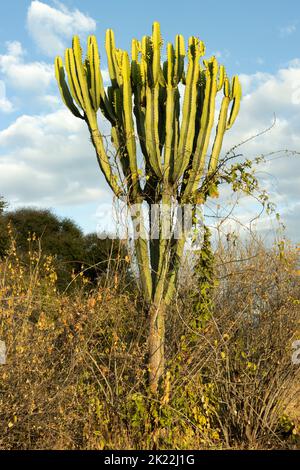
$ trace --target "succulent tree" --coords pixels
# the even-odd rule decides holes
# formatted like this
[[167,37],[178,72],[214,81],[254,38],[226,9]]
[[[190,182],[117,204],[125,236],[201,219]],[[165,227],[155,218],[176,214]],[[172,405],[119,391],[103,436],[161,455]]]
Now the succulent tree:
[[[162,40],[159,23],[154,22],[151,36],[144,36],[141,41],[133,39],[131,55],[115,46],[114,32],[109,29],[106,34],[106,47],[110,84],[106,89],[103,83],[97,41],[93,35],[88,38],[86,59],[82,59],[82,51],[79,38],[74,36],[72,46],[65,51],[65,64],[60,56],[55,59],[55,72],[63,101],[73,114],[87,123],[100,167],[116,198],[126,198],[127,206],[136,208],[132,213],[132,220],[138,228],[139,236],[135,238],[135,251],[139,272],[139,281],[145,300],[149,306],[149,377],[151,391],[156,391],[164,370],[165,314],[174,294],[187,235],[185,230],[178,237],[178,226],[173,224],[179,209],[187,205],[204,204],[208,196],[217,197],[217,186],[219,182],[219,157],[225,132],[231,128],[240,110],[241,88],[238,76],[228,79],[224,66],[220,66],[214,56],[204,61],[205,47],[202,41],[193,36],[188,39],[187,55],[183,35],[177,35],[174,44],[167,43],[166,60],[162,63]],[[114,149],[114,157],[109,156],[97,119],[99,109],[111,127],[111,142]],[[219,92],[223,93],[214,139],[210,142],[215,119],[216,97]],[[145,204],[150,215],[149,221],[144,222],[142,215]],[[165,236],[164,226],[167,220],[170,225],[170,236]],[[147,232],[153,233],[153,228],[156,235],[149,237]]]

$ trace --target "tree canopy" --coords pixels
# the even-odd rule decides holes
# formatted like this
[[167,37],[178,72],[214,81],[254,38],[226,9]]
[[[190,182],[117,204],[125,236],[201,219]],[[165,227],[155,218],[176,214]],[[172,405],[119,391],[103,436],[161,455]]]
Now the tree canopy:
[[1,201],[0,224],[0,257],[4,257],[8,252],[10,244],[8,233],[8,224],[10,224],[18,253],[21,255],[23,262],[27,263],[29,250],[38,248],[37,244],[32,246],[32,239],[38,240],[43,255],[52,255],[55,261],[58,277],[58,286],[64,288],[70,283],[72,273],[78,274],[83,268],[85,276],[93,286],[98,283],[99,278],[108,272],[127,270],[129,266],[125,260],[127,250],[125,244],[120,240],[100,239],[95,232],[85,235],[75,222],[68,218],[60,218],[49,209],[23,208],[12,211],[4,212],[5,203]]

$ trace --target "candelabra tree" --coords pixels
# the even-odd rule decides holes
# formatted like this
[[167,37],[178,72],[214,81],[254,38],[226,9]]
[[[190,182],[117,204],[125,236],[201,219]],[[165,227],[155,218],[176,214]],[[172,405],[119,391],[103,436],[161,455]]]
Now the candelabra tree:
[[[162,63],[162,40],[159,23],[154,22],[151,36],[144,36],[141,41],[132,39],[131,58],[127,52],[116,47],[114,34],[111,29],[107,30],[105,43],[110,81],[108,88],[104,87],[97,42],[95,36],[88,37],[86,59],[82,58],[82,51],[79,38],[75,35],[71,48],[66,49],[64,62],[59,56],[55,60],[55,72],[62,99],[73,115],[85,121],[88,127],[100,167],[110,188],[117,198],[126,198],[138,236],[135,236],[135,253],[139,271],[138,280],[145,300],[149,307],[149,378],[151,391],[156,392],[164,370],[164,352],[166,307],[170,304],[175,290],[187,235],[186,229],[179,232],[179,209],[204,203],[208,197],[216,197],[220,176],[219,157],[225,132],[231,128],[240,110],[241,88],[237,75],[230,79],[215,57],[204,60],[205,44],[195,36],[189,37],[187,51],[183,35],[177,35],[174,44],[167,43],[166,60]],[[111,142],[114,149],[113,158],[108,151],[96,117],[99,109],[110,125]],[[223,95],[214,137],[211,141],[215,118],[216,98],[220,91]],[[149,214],[149,223],[142,220],[145,205]],[[166,237],[166,221],[170,229]]]

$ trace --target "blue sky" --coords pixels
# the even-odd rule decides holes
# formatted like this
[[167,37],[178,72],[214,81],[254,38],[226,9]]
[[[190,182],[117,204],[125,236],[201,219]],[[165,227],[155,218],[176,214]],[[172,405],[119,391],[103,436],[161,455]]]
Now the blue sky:
[[[132,37],[140,37],[151,29],[151,23],[155,20],[160,21],[165,40],[172,40],[179,31],[187,37],[192,34],[201,37],[206,43],[209,51],[229,52],[225,62],[233,73],[252,73],[261,65],[260,60],[264,61],[263,67],[259,67],[259,70],[275,71],[281,66],[299,54],[299,35],[300,3],[296,0],[269,0],[248,2],[239,0],[205,2],[188,0],[184,2],[154,0],[150,2],[114,0],[110,3],[94,0],[67,0],[60,2],[46,0],[41,2],[57,8],[63,5],[71,11],[77,9],[96,21],[99,41],[104,38],[106,28],[110,27],[115,30],[121,48],[128,48]],[[26,16],[32,0],[12,0],[1,5],[0,45],[3,49],[6,41],[20,41],[28,51],[32,59],[44,57],[30,38],[26,22]]]
[[[150,34],[153,20],[159,20],[165,42],[172,40],[177,33],[199,36],[206,43],[208,55],[215,54],[230,75],[238,73],[241,77],[244,97],[239,120],[225,140],[225,149],[269,126],[276,113],[276,124],[270,133],[243,147],[244,156],[248,156],[286,149],[300,149],[300,2],[293,0],[254,1],[250,2],[234,0],[206,2],[188,0],[184,2],[154,0],[150,2],[78,0],[52,1],[11,0],[1,4],[0,44],[0,193],[15,207],[23,205],[36,205],[54,208],[58,214],[72,217],[87,231],[95,230],[100,211],[111,201],[111,196],[99,172],[84,124],[73,118],[61,104],[53,76],[53,57],[70,44],[72,35],[78,33],[84,40],[90,33],[97,34],[104,70],[107,66],[103,49],[106,28],[114,28],[118,47],[130,49],[131,38]],[[288,236],[298,241],[297,228],[300,212],[299,188],[300,180],[300,167],[297,157],[282,158],[265,165],[261,174],[262,185],[270,191],[288,227]],[[239,204],[239,216],[245,224],[255,210],[249,201],[243,198]],[[270,224],[269,219],[263,219],[260,228],[264,231]]]

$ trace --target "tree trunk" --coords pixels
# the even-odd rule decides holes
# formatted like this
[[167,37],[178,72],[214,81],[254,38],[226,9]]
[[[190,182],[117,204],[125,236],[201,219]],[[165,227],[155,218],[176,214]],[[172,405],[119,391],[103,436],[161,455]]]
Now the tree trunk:
[[158,305],[152,304],[149,311],[150,328],[149,333],[149,383],[150,389],[153,393],[157,393],[160,381],[164,372],[164,352],[165,330],[165,305],[162,300]]

